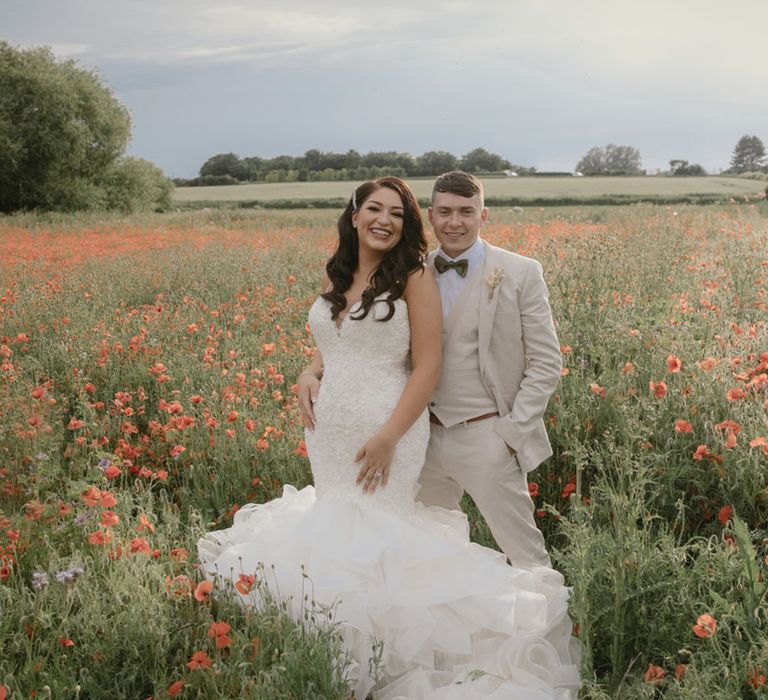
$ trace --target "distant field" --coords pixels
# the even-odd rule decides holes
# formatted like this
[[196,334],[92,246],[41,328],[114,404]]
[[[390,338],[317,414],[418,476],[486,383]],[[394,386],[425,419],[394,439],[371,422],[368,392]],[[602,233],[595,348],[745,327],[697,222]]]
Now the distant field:
[[[525,199],[575,197],[591,198],[605,195],[630,196],[680,197],[690,195],[715,195],[723,197],[754,194],[765,191],[767,182],[727,177],[551,177],[522,177],[518,178],[490,178],[483,181],[486,197],[517,197]],[[213,187],[176,187],[174,199],[179,202],[210,201],[267,201],[285,199],[327,199],[348,197],[357,182],[298,182],[294,183],[266,183]],[[428,197],[431,191],[432,179],[415,179],[410,182],[417,197]]]

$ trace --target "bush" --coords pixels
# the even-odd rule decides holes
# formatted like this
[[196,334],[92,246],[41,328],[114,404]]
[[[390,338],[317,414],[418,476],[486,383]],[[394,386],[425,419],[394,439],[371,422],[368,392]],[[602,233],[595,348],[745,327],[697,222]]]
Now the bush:
[[174,185],[164,174],[162,170],[152,163],[143,159],[129,157],[120,160],[110,171],[104,184],[104,203],[107,208],[119,210],[128,213],[143,211],[164,211],[170,209]]

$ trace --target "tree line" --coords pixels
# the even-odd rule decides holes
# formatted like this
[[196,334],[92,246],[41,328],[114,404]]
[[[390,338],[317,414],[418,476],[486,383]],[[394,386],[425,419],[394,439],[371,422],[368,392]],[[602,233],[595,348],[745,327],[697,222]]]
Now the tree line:
[[415,157],[409,153],[393,151],[361,153],[352,149],[344,153],[326,152],[315,149],[307,150],[303,156],[280,155],[273,158],[263,158],[258,156],[240,157],[234,153],[223,153],[212,156],[201,166],[198,177],[191,180],[175,179],[177,185],[233,184],[243,182],[325,181],[334,180],[363,180],[388,174],[404,177],[432,176],[455,169],[462,169],[472,173],[485,172],[528,174],[536,169],[514,165],[504,157],[481,148],[476,148],[460,157],[445,151],[429,151]]
[[[609,144],[604,147],[593,147],[576,163],[575,172],[538,172],[536,168],[513,164],[502,156],[478,147],[460,157],[445,151],[429,151],[415,157],[408,153],[394,151],[361,153],[351,149],[345,153],[325,152],[315,149],[307,150],[303,156],[280,155],[273,158],[263,158],[258,156],[240,157],[234,153],[221,153],[208,158],[200,169],[198,177],[191,179],[174,179],[178,186],[226,185],[247,182],[271,182],[363,180],[389,174],[405,177],[433,177],[450,170],[459,169],[478,174],[534,175],[538,176],[555,175],[620,176],[644,175],[640,151],[632,146]],[[745,135],[736,143],[730,165],[724,174],[737,174],[768,171],[765,146],[758,136]],[[681,159],[672,159],[667,174],[675,176],[704,176],[708,174],[703,166]]]

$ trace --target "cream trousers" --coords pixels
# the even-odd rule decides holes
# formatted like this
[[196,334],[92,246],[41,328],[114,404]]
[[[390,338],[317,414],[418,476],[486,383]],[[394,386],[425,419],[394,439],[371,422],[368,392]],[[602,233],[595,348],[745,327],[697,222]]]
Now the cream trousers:
[[456,510],[460,510],[460,502],[465,490],[471,496],[485,519],[497,543],[512,565],[522,567],[534,565],[552,566],[546,551],[544,537],[534,522],[534,506],[528,490],[527,478],[503,440],[493,429],[498,417],[475,422],[463,423],[448,428],[430,423],[431,433],[424,466],[419,481],[417,500],[428,506],[434,505]]

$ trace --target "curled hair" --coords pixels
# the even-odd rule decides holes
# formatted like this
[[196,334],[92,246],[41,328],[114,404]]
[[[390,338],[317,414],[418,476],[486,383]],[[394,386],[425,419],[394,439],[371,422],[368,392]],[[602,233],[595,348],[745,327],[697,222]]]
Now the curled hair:
[[427,243],[418,202],[406,182],[396,176],[386,176],[378,179],[364,182],[356,188],[347,206],[339,218],[337,225],[339,236],[337,248],[326,264],[326,271],[332,285],[330,291],[323,293],[322,297],[331,303],[332,320],[336,320],[347,305],[345,294],[352,284],[354,272],[357,268],[359,251],[358,234],[352,222],[352,216],[374,192],[385,187],[396,192],[402,201],[404,210],[402,235],[396,246],[387,252],[371,276],[370,284],[361,295],[361,308],[351,317],[357,321],[366,317],[377,297],[385,293],[389,295],[382,301],[387,303],[389,308],[385,317],[376,320],[386,321],[392,318],[395,310],[394,301],[403,295],[408,278],[411,273],[422,268],[426,257]]

